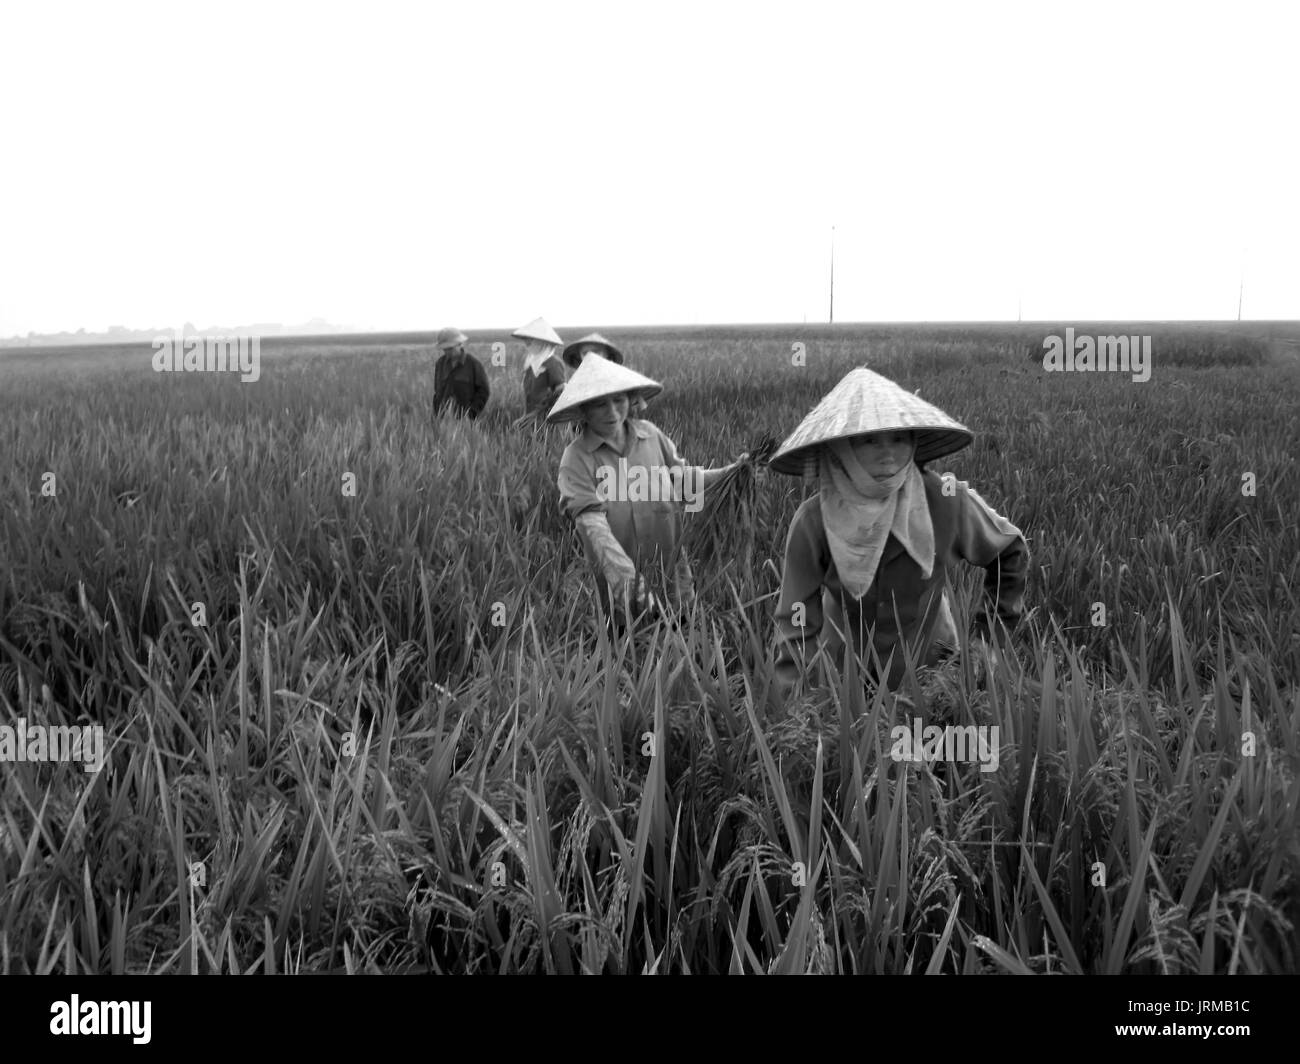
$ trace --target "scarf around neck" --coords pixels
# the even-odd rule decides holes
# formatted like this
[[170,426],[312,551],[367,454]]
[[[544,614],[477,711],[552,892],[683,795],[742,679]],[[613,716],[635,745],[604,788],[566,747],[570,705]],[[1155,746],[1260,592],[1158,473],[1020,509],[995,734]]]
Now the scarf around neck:
[[524,367],[526,371],[530,371],[535,376],[541,376],[545,362],[551,358],[555,352],[556,348],[554,344],[539,344],[535,346],[531,344],[525,357]]
[[842,583],[855,600],[861,599],[873,582],[887,538],[891,532],[920,567],[926,579],[932,574],[935,553],[934,536],[922,474],[911,457],[903,468],[889,478],[877,480],[860,463],[847,440],[840,439],[823,447],[819,462],[820,482],[820,508],[831,554]]

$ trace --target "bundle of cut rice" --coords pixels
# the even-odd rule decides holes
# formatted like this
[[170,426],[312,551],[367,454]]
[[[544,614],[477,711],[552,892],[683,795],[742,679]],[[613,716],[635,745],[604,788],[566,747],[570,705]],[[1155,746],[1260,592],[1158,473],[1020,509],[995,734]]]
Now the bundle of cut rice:
[[747,568],[752,565],[754,523],[759,516],[760,504],[756,471],[757,466],[766,464],[781,442],[776,436],[764,433],[750,446],[745,460],[722,475],[704,494],[704,507],[689,524],[686,544],[693,566],[697,566],[697,572],[710,572],[716,582],[725,568],[735,561]]

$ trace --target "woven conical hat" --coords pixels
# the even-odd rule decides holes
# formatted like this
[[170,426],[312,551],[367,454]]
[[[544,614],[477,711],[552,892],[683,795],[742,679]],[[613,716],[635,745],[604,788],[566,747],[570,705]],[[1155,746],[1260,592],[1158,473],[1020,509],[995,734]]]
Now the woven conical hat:
[[619,364],[624,364],[624,357],[621,351],[607,339],[597,332],[593,332],[565,346],[562,355],[564,361],[572,368],[577,368],[580,363],[576,352],[580,345],[588,343],[594,343],[603,345],[607,351],[606,360]]
[[779,472],[797,475],[816,471],[821,445],[840,439],[884,431],[911,430],[916,436],[915,462],[924,462],[959,450],[972,443],[973,433],[939,409],[888,379],[866,368],[857,368],[848,373],[830,393],[815,407],[772,457],[768,465]]
[[513,331],[512,336],[523,339],[533,339],[558,346],[562,344],[561,338],[549,324],[542,317],[538,317],[529,323]]
[[647,399],[662,391],[662,385],[623,366],[611,362],[597,355],[591,355],[585,359],[565,385],[558,399],[547,416],[547,422],[573,421],[581,417],[581,405],[606,396],[637,391]]

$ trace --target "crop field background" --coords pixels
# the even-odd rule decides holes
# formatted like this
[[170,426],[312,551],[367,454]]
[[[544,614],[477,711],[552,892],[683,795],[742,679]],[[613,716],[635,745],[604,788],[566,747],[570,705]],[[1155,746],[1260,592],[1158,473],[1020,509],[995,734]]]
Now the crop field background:
[[[939,462],[1025,530],[1032,557],[1025,620],[1007,657],[912,671],[896,693],[823,669],[805,697],[782,705],[771,680],[772,615],[790,517],[816,484],[763,471],[687,524],[700,601],[689,620],[611,643],[599,624],[576,534],[559,510],[554,476],[569,430],[521,431],[520,350],[491,366],[492,333],[473,334],[470,350],[488,368],[494,398],[477,423],[431,416],[434,355],[428,335],[265,342],[260,381],[151,371],[149,347],[0,353],[0,723],[103,723],[110,751],[97,775],[72,764],[0,764],[0,970],[7,972],[319,972],[1294,972],[1300,949],[1300,351],[1287,329],[1074,323],[1078,332],[1152,334],[1152,375],[1044,372],[1042,337],[1063,329],[1040,324],[1002,327],[825,327],[610,330],[635,368],[666,385],[647,413],[696,464],[726,464],[766,432],[783,438],[850,367],[866,364],[941,407],[976,432],[974,446]],[[1000,765],[919,765],[889,758],[889,728],[914,716],[1000,727]],[[971,570],[956,595],[962,624],[978,604],[980,572]]]

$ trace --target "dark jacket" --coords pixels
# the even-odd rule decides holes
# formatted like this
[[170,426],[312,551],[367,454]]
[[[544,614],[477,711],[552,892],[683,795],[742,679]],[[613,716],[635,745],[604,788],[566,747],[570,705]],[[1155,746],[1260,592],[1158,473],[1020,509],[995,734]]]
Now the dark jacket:
[[536,375],[526,368],[523,372],[523,388],[525,400],[526,413],[538,418],[544,418],[558,397],[566,382],[566,375],[564,366],[558,358],[552,356],[543,363],[542,374]]
[[[821,641],[833,655],[843,654],[843,633],[848,633],[867,667],[871,670],[871,643],[882,664],[895,655],[886,684],[892,689],[901,681],[905,667],[900,640],[915,648],[922,663],[930,660],[949,572],[959,560],[986,569],[984,614],[976,618],[976,629],[987,627],[995,618],[1012,628],[1022,614],[1030,553],[1023,537],[1002,532],[999,515],[964,482],[957,480],[955,494],[944,495],[941,476],[926,469],[923,476],[934,533],[935,561],[929,580],[893,534],[887,538],[873,584],[861,600],[854,601],[841,582],[826,539],[818,495],[814,494],[797,510],[788,534],[779,604],[776,613],[776,665],[781,685],[787,695],[794,689]],[[803,603],[803,628],[794,624],[797,603]]]
[[440,415],[450,404],[451,412],[464,412],[471,418],[478,417],[489,399],[489,385],[484,368],[474,357],[466,353],[458,363],[452,361],[456,357],[446,352],[438,360],[435,366],[434,412]]

